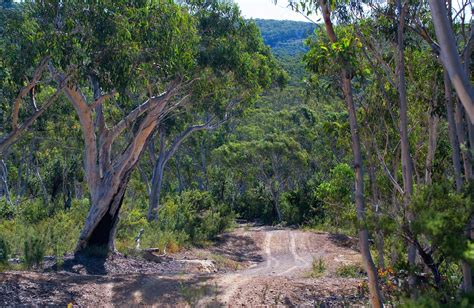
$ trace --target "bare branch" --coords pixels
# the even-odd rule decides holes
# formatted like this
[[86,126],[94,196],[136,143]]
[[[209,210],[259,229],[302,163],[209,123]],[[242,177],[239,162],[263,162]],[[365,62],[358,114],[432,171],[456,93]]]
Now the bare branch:
[[35,70],[32,80],[28,82],[28,84],[20,90],[18,95],[15,100],[13,105],[12,118],[12,129],[15,130],[18,125],[18,121],[20,105],[22,100],[38,83],[41,77],[43,72],[48,64],[49,58],[45,56]]
[[17,125],[10,133],[0,139],[0,154],[2,153],[9,147],[17,141],[19,136],[31,126],[37,118],[41,116],[59,97],[66,83],[63,83],[56,91],[42,106],[42,107],[24,121],[21,125]]

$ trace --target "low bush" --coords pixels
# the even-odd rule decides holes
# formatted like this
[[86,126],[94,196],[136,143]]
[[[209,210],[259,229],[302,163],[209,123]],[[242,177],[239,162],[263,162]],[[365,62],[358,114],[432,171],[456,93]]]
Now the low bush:
[[[175,252],[186,246],[193,245],[205,245],[224,231],[232,226],[234,219],[234,214],[230,207],[222,203],[218,203],[208,192],[190,190],[169,198],[160,206],[158,220],[150,223],[146,221],[147,205],[147,199],[125,198],[117,232],[116,247],[121,253],[131,254],[136,247],[135,237],[144,229],[141,239],[141,248],[157,247],[170,253]],[[59,262],[65,254],[73,252],[90,205],[88,198],[81,200],[74,200],[69,209],[58,209],[49,213],[41,208],[42,200],[26,201],[12,218],[0,220],[0,262],[8,256],[20,256],[24,261],[27,268],[41,266],[44,255],[56,256]],[[91,254],[101,253],[92,248]]]
[[8,260],[10,254],[10,251],[9,246],[5,239],[4,240],[1,236],[0,239],[0,264],[5,264],[9,261]]
[[366,276],[365,271],[361,265],[359,264],[349,264],[347,265],[343,265],[337,268],[336,271],[336,276],[346,278],[361,278]]
[[326,270],[326,265],[323,258],[313,258],[312,264],[312,268],[310,273],[309,274],[310,277],[313,278],[319,278],[323,276]]
[[143,234],[141,238],[141,248],[147,248],[152,247],[169,252],[175,252],[188,245],[204,245],[232,226],[234,219],[234,214],[230,207],[216,202],[210,193],[194,190],[190,190],[167,199],[159,206],[157,221],[149,223],[146,219],[146,202],[134,201],[134,206],[127,209],[128,199],[122,211],[117,234],[117,250],[129,254],[136,246],[135,238],[143,227]]
[[44,241],[43,241],[34,235],[27,235],[24,241],[24,249],[23,253],[24,263],[27,268],[37,267],[41,267],[43,263],[46,249]]

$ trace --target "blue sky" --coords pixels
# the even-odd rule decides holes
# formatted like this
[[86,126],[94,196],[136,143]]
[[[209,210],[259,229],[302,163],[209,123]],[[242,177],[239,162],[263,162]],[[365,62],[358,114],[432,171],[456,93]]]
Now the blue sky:
[[290,9],[286,7],[288,2],[287,0],[279,0],[277,5],[273,4],[272,0],[233,0],[241,7],[242,15],[246,18],[276,19],[279,20],[289,20],[308,21],[302,15],[294,12]]

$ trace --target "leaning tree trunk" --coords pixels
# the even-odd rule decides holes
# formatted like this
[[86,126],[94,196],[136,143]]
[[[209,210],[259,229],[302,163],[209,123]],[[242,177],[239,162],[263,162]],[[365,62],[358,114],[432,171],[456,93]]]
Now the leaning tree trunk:
[[[88,102],[86,97],[82,92],[78,84],[69,84],[64,87],[64,92],[76,111],[79,119],[84,140],[84,169],[91,199],[91,207],[77,244],[75,253],[80,253],[86,249],[95,246],[105,247],[107,252],[115,252],[114,240],[115,233],[119,217],[119,213],[130,177],[140,157],[149,138],[159,123],[160,119],[172,109],[169,104],[183,84],[178,80],[171,82],[166,91],[156,96],[150,97],[127,114],[111,128],[106,126],[101,106],[104,102],[114,96],[115,92],[102,95],[97,79],[91,76],[91,82],[94,93],[94,102]],[[133,124],[135,125],[134,134],[125,143],[124,149],[112,155],[113,144],[119,136],[123,136],[125,131]],[[48,68],[56,82],[62,85],[67,80],[64,74],[58,70],[51,62]]]
[[471,123],[474,123],[474,102],[473,104],[474,92],[469,79],[468,74],[464,70],[462,66],[460,57],[457,50],[457,46],[453,31],[448,16],[446,8],[445,1],[441,0],[429,0],[430,9],[432,14],[432,19],[434,26],[438,43],[440,47],[440,58],[444,66],[448,72],[449,76],[459,98],[466,111]]
[[[163,181],[164,171],[166,165],[171,158],[176,152],[182,143],[195,132],[203,130],[208,130],[216,128],[218,124],[212,125],[214,119],[210,118],[205,124],[199,125],[194,125],[189,127],[176,137],[168,148],[166,146],[166,135],[165,130],[162,126],[160,129],[160,144],[159,155],[154,164],[152,179],[152,183],[151,192],[149,198],[149,206],[147,218],[149,222],[158,219],[159,204]],[[153,146],[151,146],[150,149],[152,157],[155,157]]]
[[379,287],[377,270],[373,261],[370,250],[368,229],[366,223],[364,189],[364,180],[362,167],[363,163],[359,137],[355,107],[352,96],[352,91],[350,78],[347,72],[344,69],[341,74],[343,86],[343,90],[348,110],[351,134],[353,155],[354,159],[355,185],[355,200],[356,206],[360,249],[368,276],[369,283],[370,299],[371,305],[374,307],[382,307],[382,296]]
[[[370,249],[368,232],[366,223],[364,191],[364,181],[362,168],[363,163],[357,121],[356,112],[353,100],[351,78],[349,72],[343,68],[340,73],[342,85],[342,89],[344,96],[349,116],[349,120],[351,135],[351,141],[354,159],[355,185],[355,200],[357,212],[357,216],[359,239],[359,244],[364,263],[368,276],[368,284],[369,288],[371,305],[376,308],[382,307],[382,296],[379,288],[377,271],[371,255]],[[321,9],[324,20],[327,33],[329,38],[332,43],[338,42],[331,19],[331,15],[327,0],[320,0]]]

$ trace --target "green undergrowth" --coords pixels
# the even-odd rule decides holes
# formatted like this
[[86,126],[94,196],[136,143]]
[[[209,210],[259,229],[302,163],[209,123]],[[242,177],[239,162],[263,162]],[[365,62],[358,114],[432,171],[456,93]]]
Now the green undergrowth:
[[364,268],[359,264],[346,264],[348,265],[343,265],[337,268],[336,271],[336,275],[337,277],[348,278],[362,278],[366,276],[366,274]]
[[[136,247],[136,237],[143,228],[140,248],[159,248],[170,253],[191,246],[205,246],[212,242],[219,234],[233,227],[234,215],[232,211],[228,206],[215,202],[208,193],[199,191],[188,191],[168,199],[160,207],[158,220],[150,223],[146,221],[146,199],[138,200],[130,198],[125,198],[117,231],[116,248],[122,253],[132,255]],[[5,204],[0,207],[4,210],[0,214],[0,267],[4,269],[12,267],[8,262],[8,258],[19,258],[25,268],[40,268],[43,264],[44,256],[54,256],[60,261],[65,254],[72,253],[74,249],[89,208],[89,199],[74,200],[70,209],[52,209],[44,210],[47,206],[42,205],[40,201],[34,200],[31,205],[26,202],[14,209],[7,208]]]
[[318,278],[323,277],[326,271],[326,264],[323,258],[313,258],[311,271],[309,272],[308,276],[312,278]]

